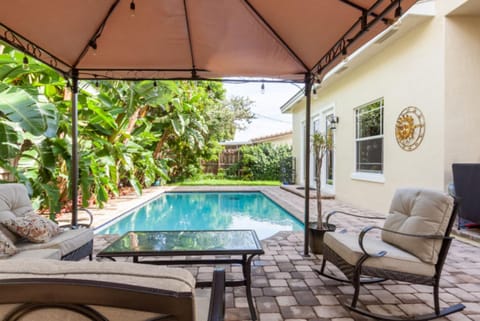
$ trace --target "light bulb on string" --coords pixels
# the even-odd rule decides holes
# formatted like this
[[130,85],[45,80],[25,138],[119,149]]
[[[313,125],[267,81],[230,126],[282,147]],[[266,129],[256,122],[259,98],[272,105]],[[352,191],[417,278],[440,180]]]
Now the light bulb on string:
[[263,82],[261,85],[261,94],[265,94],[265,85]]
[[25,57],[24,55],[22,63],[22,68],[25,70],[29,70],[29,61],[26,55]]
[[135,17],[135,13],[136,15],[135,11],[136,7],[134,0],[132,0],[130,4],[130,15],[131,17]]

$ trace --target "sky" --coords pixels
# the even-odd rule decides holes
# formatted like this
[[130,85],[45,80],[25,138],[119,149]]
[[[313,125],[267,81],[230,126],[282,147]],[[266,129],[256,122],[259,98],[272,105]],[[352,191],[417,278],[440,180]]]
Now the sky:
[[254,102],[250,108],[256,117],[248,126],[244,131],[237,130],[234,140],[240,142],[247,141],[253,138],[263,137],[292,130],[291,119],[291,114],[282,114],[279,108],[301,89],[290,83],[265,83],[265,91],[263,95],[261,92],[261,83],[231,83],[225,82],[224,87],[226,90],[227,97],[238,96],[247,97]]

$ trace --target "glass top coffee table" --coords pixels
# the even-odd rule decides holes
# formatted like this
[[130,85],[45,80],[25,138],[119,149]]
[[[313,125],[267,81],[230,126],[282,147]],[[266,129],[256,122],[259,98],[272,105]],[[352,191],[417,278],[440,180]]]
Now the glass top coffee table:
[[[166,265],[221,264],[241,264],[243,275],[243,280],[226,280],[226,286],[245,286],[247,299],[252,320],[257,320],[251,292],[251,262],[255,255],[264,254],[263,248],[254,230],[222,230],[220,231],[131,231],[126,233],[110,245],[97,254],[97,257],[103,257],[113,259],[117,257],[132,257],[135,263]],[[170,259],[152,259],[152,257],[164,257],[167,256],[172,257],[179,256],[186,257],[178,260]],[[197,287],[211,286],[211,282],[197,282]],[[210,256],[202,259],[201,256]]]

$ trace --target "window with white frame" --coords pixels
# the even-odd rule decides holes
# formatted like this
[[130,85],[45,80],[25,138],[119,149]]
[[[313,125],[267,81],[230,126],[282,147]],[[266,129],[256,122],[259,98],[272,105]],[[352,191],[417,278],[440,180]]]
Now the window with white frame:
[[360,172],[380,174],[383,173],[383,118],[384,102],[383,98],[362,106],[355,109],[356,129],[356,172]]

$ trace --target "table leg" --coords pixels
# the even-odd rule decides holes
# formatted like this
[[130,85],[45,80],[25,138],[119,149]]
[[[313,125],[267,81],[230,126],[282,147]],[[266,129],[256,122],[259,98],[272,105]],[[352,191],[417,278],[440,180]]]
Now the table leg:
[[257,320],[255,308],[253,301],[251,290],[251,262],[253,258],[256,254],[255,254],[248,257],[245,255],[242,256],[242,271],[244,276],[246,288],[246,295],[252,321],[256,321]]

